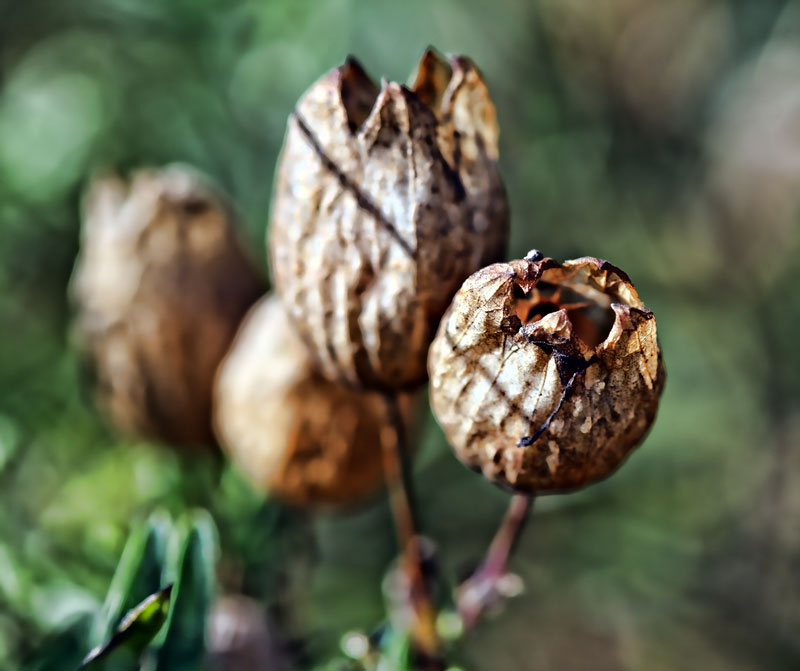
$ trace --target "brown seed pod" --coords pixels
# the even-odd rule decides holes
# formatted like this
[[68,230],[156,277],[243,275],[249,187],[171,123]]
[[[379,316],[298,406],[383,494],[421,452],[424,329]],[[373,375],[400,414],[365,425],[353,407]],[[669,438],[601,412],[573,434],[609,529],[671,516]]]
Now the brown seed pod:
[[262,282],[238,242],[230,214],[217,193],[196,173],[178,165],[137,172],[128,183],[113,175],[93,181],[85,198],[81,247],[70,289],[77,311],[74,334],[94,373],[98,403],[116,426],[125,432],[178,444],[211,443],[211,393],[215,370],[231,342],[242,316],[262,292]]
[[543,493],[572,489],[587,485],[612,473],[644,436],[654,419],[665,378],[653,313],[645,308],[626,274],[605,261],[587,257],[560,264],[533,251],[526,259],[488,266],[471,276],[456,295],[431,347],[429,362],[432,407],[459,459],[494,482],[520,492]]
[[[355,390],[343,384],[326,380],[313,371],[305,348],[289,326],[285,311],[277,296],[269,295],[257,303],[245,319],[227,356],[220,367],[215,387],[215,428],[222,447],[256,488],[298,505],[341,504],[356,501],[375,491],[383,481],[381,432],[388,424],[384,400],[379,393]],[[410,415],[410,397],[400,396],[401,407],[406,417]]]
[[206,665],[203,667],[209,671],[251,671],[255,669],[274,671],[285,671],[289,668],[287,657],[280,640],[281,628],[268,614],[260,601],[238,594],[227,594],[217,599],[213,604],[207,618],[205,642],[206,650]]
[[430,49],[422,59],[413,89],[385,80],[379,90],[353,58],[324,77],[306,92],[291,115],[276,178],[269,238],[273,278],[291,319],[323,375],[364,387],[396,389],[414,386],[426,379],[426,354],[440,317],[462,281],[479,267],[502,256],[508,231],[508,212],[504,189],[496,167],[498,131],[494,107],[480,73],[466,57],[446,61]]

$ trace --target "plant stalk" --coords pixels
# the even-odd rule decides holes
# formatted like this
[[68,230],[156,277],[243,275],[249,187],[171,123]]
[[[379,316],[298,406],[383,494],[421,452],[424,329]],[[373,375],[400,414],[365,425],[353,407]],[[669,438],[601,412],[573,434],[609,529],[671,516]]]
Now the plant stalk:
[[389,422],[381,433],[384,469],[402,564],[402,568],[408,580],[409,590],[408,598],[413,618],[409,632],[418,652],[432,659],[439,655],[440,643],[436,628],[436,610],[431,601],[421,563],[421,554],[411,497],[410,465],[406,445],[405,426],[398,405],[396,396],[386,393],[385,400]]
[[532,509],[535,496],[531,495],[516,494],[512,497],[509,507],[480,567],[459,588],[457,594],[457,605],[465,630],[473,628],[484,611],[496,604],[502,596],[498,588],[499,581],[506,575],[508,562],[524,528],[527,519]]

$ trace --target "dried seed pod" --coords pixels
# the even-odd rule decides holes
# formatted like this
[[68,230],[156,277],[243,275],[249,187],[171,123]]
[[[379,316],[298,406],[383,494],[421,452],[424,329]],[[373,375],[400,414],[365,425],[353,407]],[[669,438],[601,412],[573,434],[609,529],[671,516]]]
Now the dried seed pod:
[[626,274],[605,261],[587,257],[560,264],[533,251],[526,259],[488,266],[471,276],[456,295],[430,349],[431,405],[459,459],[494,482],[520,492],[541,493],[579,488],[611,474],[642,439],[654,419],[665,376],[656,334],[654,313],[645,308]]
[[[305,348],[289,326],[285,311],[277,296],[271,295],[258,302],[245,319],[227,356],[220,367],[215,387],[214,417],[217,434],[223,448],[256,487],[298,505],[343,504],[362,498],[375,490],[383,480],[381,437],[387,418],[384,400],[379,393],[355,390],[343,384],[326,380],[313,371]],[[410,412],[410,398],[401,395],[402,409],[407,417]]]
[[95,375],[97,401],[116,426],[126,432],[179,444],[198,444],[212,441],[211,420],[211,391],[216,368],[225,353],[245,312],[261,293],[263,284],[237,240],[228,210],[212,187],[193,171],[177,165],[162,169],[137,172],[128,183],[113,175],[93,181],[85,199],[81,248],[70,288],[77,310],[75,333]]
[[426,354],[437,325],[454,292],[471,272],[503,255],[508,229],[508,212],[504,189],[496,167],[498,131],[494,108],[480,73],[466,57],[446,61],[430,49],[422,59],[413,90],[396,83],[383,82],[380,91],[352,58],[320,80],[302,97],[290,119],[276,178],[269,240],[274,281],[292,320],[323,375],[365,387],[397,389],[417,385],[426,379]]
[[213,605],[207,619],[206,628],[206,645],[207,655],[205,668],[211,671],[251,671],[255,669],[274,671],[285,671],[288,667],[287,655],[283,649],[279,636],[280,628],[268,614],[260,601],[238,594],[229,594],[218,598]]

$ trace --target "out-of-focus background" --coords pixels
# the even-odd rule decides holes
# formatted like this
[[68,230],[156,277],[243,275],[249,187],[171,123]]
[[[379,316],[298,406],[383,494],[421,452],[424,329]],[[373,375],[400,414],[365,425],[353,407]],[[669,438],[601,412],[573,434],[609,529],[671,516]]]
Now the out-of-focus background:
[[[800,293],[800,2],[789,0],[423,1],[45,0],[0,0],[0,669],[18,669],[42,650],[59,630],[99,608],[132,523],[159,508],[176,514],[195,505],[210,510],[221,532],[221,584],[259,599],[276,625],[276,637],[301,654],[300,669],[336,657],[342,633],[369,629],[384,617],[380,581],[395,552],[388,507],[381,496],[357,510],[307,515],[258,499],[233,470],[212,457],[185,457],[161,446],[117,437],[92,408],[70,340],[66,289],[78,245],[80,193],[93,170],[184,161],[211,175],[234,199],[254,258],[267,273],[264,244],[274,167],[288,116],[297,98],[316,78],[354,53],[373,76],[405,81],[426,45],[473,57],[488,79],[501,124],[501,163],[512,210],[511,258],[536,247],[557,258],[599,255],[628,271],[657,320],[669,378],[657,423],[643,446],[614,477],[580,493],[541,499],[511,567],[525,579],[526,591],[459,645],[455,658],[464,669],[723,669],[727,670],[800,668]],[[414,466],[423,531],[437,541],[444,573],[456,577],[481,556],[509,497],[457,463],[432,418],[428,418]]]

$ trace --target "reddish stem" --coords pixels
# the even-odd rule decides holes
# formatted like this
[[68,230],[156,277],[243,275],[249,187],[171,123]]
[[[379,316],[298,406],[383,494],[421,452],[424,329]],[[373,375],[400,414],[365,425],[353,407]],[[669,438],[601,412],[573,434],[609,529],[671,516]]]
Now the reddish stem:
[[533,506],[534,496],[518,494],[512,497],[509,507],[480,567],[458,588],[456,603],[466,630],[472,628],[486,609],[497,603],[501,596],[497,590],[498,582],[506,573],[509,559],[524,527],[525,522]]

